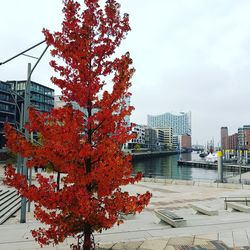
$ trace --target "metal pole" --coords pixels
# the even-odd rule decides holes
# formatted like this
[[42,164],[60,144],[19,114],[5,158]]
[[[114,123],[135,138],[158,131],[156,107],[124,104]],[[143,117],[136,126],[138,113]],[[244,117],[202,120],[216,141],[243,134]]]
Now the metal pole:
[[249,149],[245,150],[245,162],[247,166],[248,163],[248,150]]
[[[22,163],[22,159],[20,154],[18,154],[17,159],[17,173],[21,173]],[[20,117],[19,130],[22,131],[23,119],[23,103],[21,103],[21,109],[19,113]]]
[[223,155],[222,151],[218,151],[217,155],[218,157],[218,180],[219,182],[223,183],[223,162],[222,157]]
[[[24,126],[29,120],[29,116],[28,111],[30,104],[30,89],[31,63],[28,63],[27,81],[25,90],[24,107]],[[22,197],[21,202],[21,212],[20,223],[26,223],[26,205],[27,201],[25,197]],[[27,158],[24,158],[23,170],[23,174],[26,178],[27,180],[28,175],[27,164],[26,166],[27,160]],[[25,127],[25,136],[26,140],[29,140],[29,134],[27,129]]]
[[[32,168],[30,168],[29,171],[29,186],[33,185],[32,184]],[[29,200],[28,205],[28,212],[30,212],[31,208],[31,203]],[[31,132],[31,142],[33,145],[33,132]]]
[[240,161],[239,170],[240,175],[239,182],[239,183],[243,182],[241,180],[241,171],[242,173],[241,168],[241,163]]

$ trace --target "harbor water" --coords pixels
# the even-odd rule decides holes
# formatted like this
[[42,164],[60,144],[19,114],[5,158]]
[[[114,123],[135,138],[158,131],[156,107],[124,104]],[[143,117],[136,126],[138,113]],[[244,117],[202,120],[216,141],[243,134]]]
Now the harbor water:
[[[142,172],[145,177],[151,177],[173,179],[189,180],[202,181],[216,181],[218,176],[217,171],[218,170],[210,169],[196,168],[192,167],[178,166],[177,161],[180,159],[188,161],[195,160],[202,160],[196,152],[180,154],[166,156],[162,157],[148,159],[144,159],[133,161],[133,166],[134,172]],[[233,176],[239,174],[235,172],[225,171],[224,174],[225,178]]]

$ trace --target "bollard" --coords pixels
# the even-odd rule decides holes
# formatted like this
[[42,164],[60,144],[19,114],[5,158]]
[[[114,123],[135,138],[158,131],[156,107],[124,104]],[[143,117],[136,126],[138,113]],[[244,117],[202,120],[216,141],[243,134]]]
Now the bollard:
[[218,159],[218,182],[224,183],[223,182],[223,162],[222,158],[223,154],[222,151],[218,151],[217,153]]

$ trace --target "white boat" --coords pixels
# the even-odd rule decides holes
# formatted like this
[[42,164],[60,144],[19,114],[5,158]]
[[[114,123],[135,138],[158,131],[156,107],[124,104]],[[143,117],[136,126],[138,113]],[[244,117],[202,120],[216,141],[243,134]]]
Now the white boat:
[[216,153],[211,154],[213,153],[209,153],[205,158],[205,159],[207,162],[211,162],[215,163],[218,162],[218,157]]

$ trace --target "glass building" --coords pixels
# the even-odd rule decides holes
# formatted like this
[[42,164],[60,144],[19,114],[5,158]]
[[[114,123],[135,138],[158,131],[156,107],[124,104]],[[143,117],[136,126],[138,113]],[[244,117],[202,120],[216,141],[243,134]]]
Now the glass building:
[[191,112],[182,112],[175,114],[173,114],[168,112],[161,115],[148,115],[147,118],[147,123],[148,127],[157,128],[171,127],[173,135],[181,135],[186,134],[191,135]]
[[[21,107],[24,102],[25,95],[26,81],[8,81],[6,82],[0,81],[0,149],[5,145],[5,139],[3,131],[4,122],[8,122],[17,127],[19,127],[20,119]],[[49,112],[54,106],[54,90],[50,88],[35,82],[31,80],[30,93],[30,105],[34,107],[38,110],[42,112]]]
[[5,144],[5,139],[3,131],[3,127],[5,122],[8,122],[15,126],[16,123],[16,104],[15,106],[16,97],[15,95],[11,93],[11,84],[1,81],[0,82],[0,148],[2,148]]
[[[45,86],[40,84],[33,81],[31,81],[30,92],[30,105],[36,109],[41,112],[49,112],[53,107],[54,109],[54,89]],[[20,114],[21,106],[24,102],[25,95],[26,81],[26,80],[22,81],[8,81],[11,85],[12,86],[12,90],[17,93],[17,100],[18,106],[17,119],[19,122],[20,118]]]

